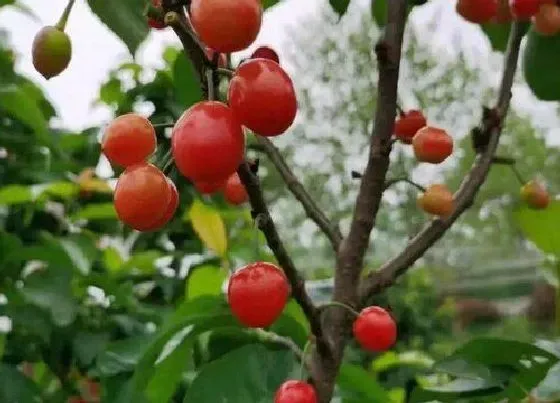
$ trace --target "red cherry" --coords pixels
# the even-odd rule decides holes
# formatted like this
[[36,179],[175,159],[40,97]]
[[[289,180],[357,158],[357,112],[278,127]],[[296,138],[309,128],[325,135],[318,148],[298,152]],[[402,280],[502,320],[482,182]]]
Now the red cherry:
[[453,148],[453,139],[449,136],[445,130],[428,126],[426,126],[417,132],[412,141],[414,152],[418,161],[436,164],[443,162],[448,157],[452,154]]
[[479,24],[487,23],[497,16],[499,7],[498,0],[458,0],[456,6],[456,11],[467,21]]
[[[223,68],[227,67],[227,58],[225,54],[223,53],[219,53],[218,60],[218,67]],[[217,52],[208,47],[206,47],[205,52],[207,57],[212,61],[214,57]]]
[[166,207],[162,216],[157,221],[150,225],[142,227],[135,228],[144,232],[151,231],[155,231],[159,230],[165,226],[173,217],[178,207],[179,203],[179,197],[177,189],[174,183],[168,178],[166,178],[168,185],[168,190],[170,197],[170,199]]
[[148,119],[136,114],[130,113],[118,117],[111,122],[105,130],[102,141],[102,151],[111,163],[124,167],[143,162],[155,151],[156,145],[156,136],[154,128]]
[[145,163],[130,166],[122,173],[117,183],[114,195],[114,203],[117,214],[120,220],[131,227],[140,230],[153,225],[161,219],[164,215],[172,197],[167,179],[161,171],[153,165]]
[[243,125],[262,136],[276,136],[285,132],[293,124],[297,110],[297,101],[295,91],[291,79],[278,63],[267,59],[251,59],[240,65],[230,83],[228,94],[228,99],[230,106]]
[[233,315],[246,326],[256,328],[270,326],[281,314],[287,302],[290,290],[286,277],[280,268],[271,263],[263,262],[258,262],[248,265],[235,272],[230,279],[228,287],[228,302]]
[[362,310],[353,325],[353,333],[356,340],[364,350],[375,352],[380,352],[388,350],[396,342],[397,334],[397,327],[395,321],[385,309],[377,306],[371,306]]
[[260,0],[192,0],[190,7],[190,16],[193,26],[203,43],[216,51],[223,53],[229,53],[239,51],[247,48],[254,42],[261,28],[263,9]]
[[280,386],[275,395],[274,403],[317,403],[318,399],[315,390],[312,386],[305,382],[297,380],[288,380]]
[[276,51],[270,47],[266,46],[261,46],[254,51],[250,58],[253,59],[262,58],[271,60],[277,62],[275,63],[279,63],[279,57]]
[[399,117],[395,123],[394,131],[395,135],[398,139],[404,143],[408,144],[412,144],[412,139],[417,132],[417,131],[426,126],[427,121],[422,112],[418,110],[410,110]]
[[248,201],[249,197],[245,187],[241,181],[237,173],[230,176],[225,185],[224,192],[224,196],[227,202],[233,205],[239,205],[244,203]]
[[[162,29],[166,27],[165,23],[162,21],[157,20],[153,18],[148,18],[148,25],[153,28],[156,29]],[[151,0],[151,2],[154,7],[161,8],[162,4],[162,0]]]
[[515,18],[521,20],[527,20],[538,13],[540,7],[542,3],[541,0],[511,0],[510,3],[511,11]]
[[198,192],[202,194],[212,194],[217,192],[223,189],[225,185],[225,181],[217,181],[215,182],[199,182],[194,184],[195,187]]
[[242,127],[230,108],[221,102],[213,101],[204,101],[196,104],[184,112],[173,128],[172,137],[172,152],[176,166],[181,173],[195,183],[204,182],[215,182],[224,180],[236,171],[243,159],[245,147]]

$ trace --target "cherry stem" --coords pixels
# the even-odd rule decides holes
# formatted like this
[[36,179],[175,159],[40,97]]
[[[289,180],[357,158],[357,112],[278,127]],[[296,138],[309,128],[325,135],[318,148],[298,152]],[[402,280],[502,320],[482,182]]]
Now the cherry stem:
[[215,96],[214,75],[214,70],[210,69],[206,69],[206,78],[208,89],[208,100],[212,101],[215,100]]
[[398,102],[397,101],[396,106],[397,110],[399,114],[401,117],[405,115],[404,111],[401,106],[400,106]]
[[161,165],[162,165],[161,171],[166,175],[173,162],[172,151],[170,147],[169,149],[161,160],[162,161]]
[[56,26],[59,30],[64,31],[71,11],[74,5],[75,1],[76,0],[69,0],[67,5],[62,14]]
[[423,192],[427,189],[423,186],[417,183],[406,177],[402,177],[404,178],[398,178],[392,179],[387,181],[385,185],[385,189],[387,189],[392,186],[396,184],[401,182],[405,182],[415,187],[419,190]]
[[230,78],[233,77],[234,73],[234,71],[228,68],[217,68],[216,71],[219,74]]
[[310,338],[306,343],[304,347],[301,359],[300,368],[300,379],[304,381],[304,373],[306,361],[307,354],[312,343]]
[[254,219],[254,225],[253,223],[254,233],[254,246],[255,250],[254,250],[256,262],[261,260],[260,253],[260,241],[259,237],[260,229],[260,215],[257,215]]
[[521,185],[525,185],[526,183],[526,182],[516,166],[514,165],[510,165],[512,171]]
[[161,123],[153,124],[151,125],[155,128],[168,128],[173,127],[175,123],[174,122],[170,122],[168,123]]
[[319,309],[322,311],[328,308],[333,307],[340,307],[345,309],[350,312],[357,317],[360,314],[356,310],[348,305],[345,304],[337,301],[331,301],[320,306]]

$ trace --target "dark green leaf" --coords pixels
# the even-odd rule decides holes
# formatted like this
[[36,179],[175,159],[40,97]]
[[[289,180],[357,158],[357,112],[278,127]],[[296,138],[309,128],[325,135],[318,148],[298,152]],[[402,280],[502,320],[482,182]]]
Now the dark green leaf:
[[117,341],[108,345],[106,350],[102,354],[97,357],[96,364],[97,372],[102,376],[113,376],[123,372],[130,372],[134,370],[142,356],[149,347],[153,337],[151,336],[138,336],[133,338]]
[[279,0],[262,0],[262,3],[263,7],[265,10],[279,3]]
[[175,98],[185,109],[189,107],[202,99],[202,92],[196,73],[192,64],[182,51],[175,60],[173,67],[173,77]]
[[107,346],[110,340],[110,333],[104,333],[78,332],[75,336],[73,342],[73,351],[79,363],[84,366],[89,366],[98,355],[102,352],[107,352]]
[[375,378],[374,374],[368,372],[361,367],[350,364],[342,364],[337,380],[337,383],[341,390],[343,397],[352,399],[352,401],[359,401],[375,403],[376,402],[385,403],[390,401],[389,397],[384,389],[380,385]]
[[239,403],[268,403],[272,401],[276,390],[282,382],[289,378],[297,364],[292,352],[286,350],[272,351],[259,344],[254,344],[239,348],[204,366],[189,388],[183,402],[212,403],[218,402]]
[[519,210],[514,213],[515,218],[518,224],[521,228],[525,236],[544,252],[550,254],[560,257],[560,234],[557,229],[560,222],[560,201],[552,201],[546,210],[534,210],[527,207]]
[[15,368],[4,364],[0,364],[0,401],[8,403],[11,402],[26,402],[42,402],[40,391],[37,386],[28,378]]
[[385,26],[387,21],[387,11],[388,13],[387,4],[387,0],[371,0],[371,12],[375,22],[380,27]]
[[350,0],[329,0],[329,2],[334,11],[341,17],[345,14],[347,10],[350,3]]
[[507,44],[510,30],[511,30],[511,24],[504,24],[488,23],[482,25],[482,29],[490,41],[493,50],[503,52],[507,48]]
[[103,0],[88,0],[88,3],[93,12],[125,43],[130,53],[134,55],[139,46],[147,36],[149,32],[149,26],[143,13],[146,4],[145,0],[121,0],[117,1]]

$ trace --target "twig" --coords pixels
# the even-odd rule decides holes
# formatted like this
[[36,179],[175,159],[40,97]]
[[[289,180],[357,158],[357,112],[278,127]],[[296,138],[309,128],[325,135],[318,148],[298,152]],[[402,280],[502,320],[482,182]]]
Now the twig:
[[272,332],[266,331],[262,329],[253,329],[252,331],[258,336],[261,341],[270,342],[284,346],[291,350],[299,361],[303,363],[304,357],[304,353],[294,341],[290,338],[282,336]]
[[316,337],[320,346],[327,347],[324,341],[320,318],[317,309],[306,291],[303,279],[297,270],[283,243],[280,238],[265,201],[258,177],[252,173],[248,163],[244,162],[240,166],[237,172],[248,193],[254,216],[259,216],[259,228],[265,236],[268,245],[273,252],[279,264],[284,271],[290,283],[292,290],[292,295],[301,307],[309,322],[312,332]]
[[444,234],[465,210],[471,206],[478,191],[484,182],[491,168],[494,155],[498,146],[503,122],[508,112],[511,96],[511,90],[518,62],[520,45],[523,35],[523,31],[519,23],[514,23],[510,33],[504,65],[504,70],[495,111],[499,117],[499,121],[492,124],[488,120],[482,128],[484,132],[488,133],[490,140],[485,151],[478,155],[470,171],[455,196],[456,209],[447,219],[436,219],[429,224],[415,236],[401,253],[386,263],[376,272],[370,273],[363,281],[360,291],[361,303],[365,304],[370,296],[382,291],[394,283],[398,277],[405,273],[414,263],[418,259]]
[[263,137],[257,136],[257,143],[259,147],[268,157],[277,170],[291,192],[302,205],[308,217],[317,224],[317,225],[328,238],[334,250],[338,250],[342,237],[341,232],[337,225],[331,222],[306,190],[304,186],[298,181],[278,149],[269,139]]
[[423,186],[406,177],[402,177],[404,178],[396,178],[388,180],[387,181],[385,185],[385,190],[396,184],[401,182],[405,182],[415,187],[419,190],[423,192],[427,189]]
[[232,70],[227,68],[217,68],[216,71],[219,74],[228,77],[232,78],[235,72]]

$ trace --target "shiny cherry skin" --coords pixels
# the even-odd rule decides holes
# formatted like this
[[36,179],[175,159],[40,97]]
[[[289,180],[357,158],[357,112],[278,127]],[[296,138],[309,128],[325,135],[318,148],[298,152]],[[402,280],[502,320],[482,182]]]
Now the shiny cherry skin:
[[429,126],[425,126],[416,133],[412,140],[413,149],[416,157],[419,161],[435,164],[441,163],[451,155],[453,151],[453,140],[451,136],[449,136],[445,130]]
[[228,179],[223,190],[224,196],[227,202],[232,205],[239,205],[244,203],[248,201],[249,197],[245,187],[241,181],[238,174],[235,173],[228,178]]
[[155,224],[163,217],[172,197],[167,179],[163,173],[154,165],[146,163],[143,163],[130,166],[122,173],[118,180],[114,194],[114,203],[118,218],[123,222],[129,226],[140,231]]
[[511,11],[514,17],[519,20],[528,20],[533,16],[537,14],[542,3],[542,0],[510,0],[510,5]]
[[535,180],[531,180],[524,185],[521,189],[521,197],[524,202],[531,208],[537,210],[541,210],[547,208],[550,202],[550,196],[548,192],[544,186]]
[[[164,22],[162,21],[157,20],[153,18],[148,18],[148,25],[153,28],[156,29],[160,30],[165,28],[166,26]],[[151,2],[154,7],[161,8],[162,4],[162,0],[151,0]]]
[[282,270],[273,264],[265,262],[255,262],[240,269],[231,276],[228,287],[228,303],[233,314],[244,326],[255,328],[268,327],[280,316],[287,302],[290,290],[286,277]]
[[274,403],[317,403],[318,401],[317,395],[315,389],[308,383],[298,380],[288,380],[281,385],[275,394]]
[[353,325],[353,334],[357,342],[364,350],[374,352],[382,352],[387,350],[395,344],[397,336],[397,327],[395,322],[391,315],[383,308],[376,306],[371,306],[362,310],[359,314]]
[[208,195],[216,193],[224,188],[225,184],[225,181],[216,181],[214,182],[198,182],[194,184],[196,190],[201,194],[206,194]]
[[267,59],[250,59],[239,66],[230,83],[228,94],[228,99],[230,106],[243,125],[259,135],[268,137],[282,134],[293,124],[297,111],[297,102],[295,90],[291,79],[278,63]]
[[487,23],[497,16],[499,7],[498,0],[457,0],[456,9],[457,13],[470,22],[480,24]]
[[203,101],[194,105],[185,112],[176,123],[172,132],[172,154],[177,168],[180,173],[195,183],[204,182],[216,182],[223,181],[236,171],[243,159],[245,148],[243,129],[239,121],[228,106],[220,102],[214,101]]
[[276,51],[270,47],[268,46],[261,46],[255,50],[252,54],[250,58],[255,59],[260,58],[267,59],[277,62],[275,63],[279,63],[279,57]]
[[418,204],[421,209],[430,214],[445,217],[452,213],[454,209],[454,200],[453,195],[445,185],[441,184],[434,184],[429,186],[426,190],[418,199]]
[[168,190],[170,197],[170,199],[167,205],[163,211],[164,211],[163,215],[156,221],[153,224],[142,227],[136,228],[143,232],[153,231],[157,231],[163,228],[173,217],[178,207],[179,203],[179,197],[177,189],[174,183],[168,178],[166,178],[168,183]]
[[221,53],[230,53],[243,50],[250,46],[256,39],[261,27],[263,11],[261,0],[192,0],[190,7],[190,19],[195,30],[204,44]]
[[552,36],[556,35],[560,33],[560,6],[553,3],[546,3],[541,5],[537,14],[533,18],[534,30],[538,33],[544,36]]
[[118,117],[111,122],[106,128],[102,140],[102,151],[111,163],[123,167],[127,167],[144,161],[155,151],[156,145],[156,135],[155,130],[149,120],[142,116],[133,113],[129,113]]
[[426,118],[421,111],[417,110],[411,110],[407,112],[405,112],[400,116],[399,116],[395,123],[394,131],[395,137],[399,139],[402,143],[410,144],[412,143],[412,139],[417,132],[427,124]]

